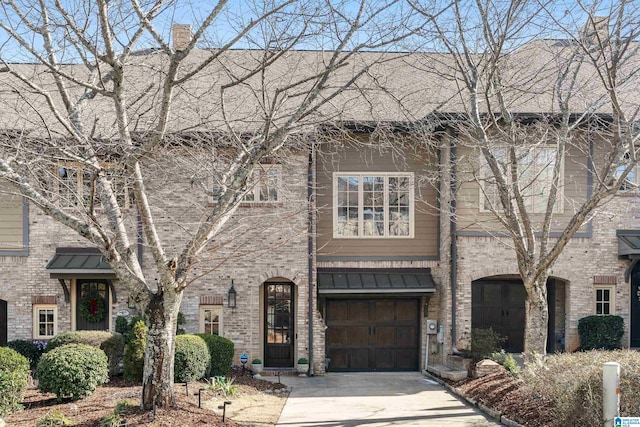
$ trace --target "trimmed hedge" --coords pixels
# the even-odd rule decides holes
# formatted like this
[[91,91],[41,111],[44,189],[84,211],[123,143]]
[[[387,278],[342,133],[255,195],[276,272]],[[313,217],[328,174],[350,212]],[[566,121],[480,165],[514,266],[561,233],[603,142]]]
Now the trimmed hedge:
[[51,351],[59,347],[70,344],[86,344],[104,351],[108,359],[109,375],[114,376],[122,372],[120,367],[124,354],[124,339],[120,333],[116,334],[104,331],[67,331],[59,334],[53,337],[46,346],[45,352]]
[[471,345],[468,354],[471,358],[477,361],[484,359],[490,358],[492,354],[500,352],[502,343],[506,340],[491,328],[484,329],[474,328],[471,332]]
[[129,381],[142,382],[144,367],[144,359],[146,343],[146,336],[147,328],[142,320],[137,320],[133,326],[129,334],[129,338],[124,358],[124,378]]
[[46,342],[42,341],[20,340],[15,340],[7,342],[6,346],[16,351],[20,354],[24,356],[29,361],[31,369],[34,370],[36,368],[41,356],[45,350]]
[[21,409],[21,403],[28,385],[30,371],[29,362],[27,358],[12,349],[4,347],[0,347],[0,417]]
[[624,333],[624,322],[622,317],[613,315],[593,315],[579,319],[578,326],[578,331],[580,336],[581,350],[593,350],[598,349],[613,350],[621,348],[621,339]]
[[174,381],[183,383],[196,381],[205,377],[210,366],[211,359],[207,345],[201,337],[194,335],[176,335],[174,366]]
[[84,344],[68,344],[43,354],[36,371],[36,377],[39,382],[39,388],[43,393],[55,393],[59,402],[65,397],[70,397],[74,400],[87,396],[93,393],[98,385],[106,383],[108,379],[108,363],[106,354],[98,348]]
[[230,340],[217,335],[207,334],[202,333],[195,336],[201,337],[206,343],[211,360],[209,369],[207,375],[208,377],[223,376],[228,373],[232,365],[234,353],[234,343]]

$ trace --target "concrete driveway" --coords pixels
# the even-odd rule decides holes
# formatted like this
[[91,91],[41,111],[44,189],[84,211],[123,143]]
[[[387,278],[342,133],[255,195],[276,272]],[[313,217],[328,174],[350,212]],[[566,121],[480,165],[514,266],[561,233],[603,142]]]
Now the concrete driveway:
[[278,422],[278,427],[338,427],[367,426],[371,427],[390,426],[496,426],[501,424],[487,418],[475,408],[471,407],[448,392],[440,385],[426,378],[418,372],[377,372],[375,373],[329,373],[325,375],[311,378],[301,377],[282,377],[281,381],[292,389]]

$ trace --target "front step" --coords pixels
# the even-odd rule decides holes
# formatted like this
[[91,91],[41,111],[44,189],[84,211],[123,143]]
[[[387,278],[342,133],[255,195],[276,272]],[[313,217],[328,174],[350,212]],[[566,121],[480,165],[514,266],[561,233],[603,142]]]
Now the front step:
[[466,378],[468,374],[467,370],[452,369],[442,365],[431,365],[426,368],[428,372],[440,377],[448,379],[455,382],[460,381]]

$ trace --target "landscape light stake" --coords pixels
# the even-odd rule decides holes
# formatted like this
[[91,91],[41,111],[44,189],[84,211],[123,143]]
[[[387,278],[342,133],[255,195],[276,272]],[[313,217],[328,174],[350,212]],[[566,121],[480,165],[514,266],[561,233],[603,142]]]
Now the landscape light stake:
[[222,420],[223,424],[225,422],[226,412],[226,406],[231,404],[233,402],[229,401],[224,401],[223,405],[218,407],[218,409],[223,409],[223,413]]
[[207,389],[203,388],[200,388],[198,392],[198,407],[201,408],[201,396],[203,391]]
[[188,382],[185,382],[184,386],[185,384],[186,393],[187,397],[189,395],[188,388]]

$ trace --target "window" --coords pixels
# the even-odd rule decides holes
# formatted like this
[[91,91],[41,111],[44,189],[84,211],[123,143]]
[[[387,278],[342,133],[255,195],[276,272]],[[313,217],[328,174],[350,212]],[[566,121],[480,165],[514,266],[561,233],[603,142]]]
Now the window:
[[334,237],[341,238],[412,238],[414,234],[414,179],[412,173],[334,173],[333,181],[334,189]]
[[253,203],[276,202],[278,201],[278,190],[280,186],[280,180],[281,170],[280,165],[266,164],[262,164],[255,169],[250,176],[249,180],[247,193],[243,199],[243,203]]
[[595,286],[595,306],[597,315],[607,315],[615,313],[614,295],[615,297],[615,288],[611,286]]
[[[640,165],[636,165],[625,178],[624,182],[621,186],[620,190],[637,190],[640,186]],[[625,169],[626,169],[627,165],[622,165],[617,168],[616,176],[620,176]]]
[[201,305],[199,319],[200,319],[199,330],[202,334],[203,333],[218,335],[222,335],[222,306],[218,305]]
[[[58,179],[56,183],[59,206],[68,208],[79,206],[89,207],[92,192],[93,180],[93,173],[82,168],[82,166],[75,164],[61,164],[57,170],[57,175]],[[126,179],[124,175],[124,169],[114,167],[108,164],[104,164],[105,171],[112,184],[118,203],[121,208],[128,208],[130,205],[130,197],[126,183]],[[96,207],[100,205],[100,201],[96,199],[94,203]]]
[[48,339],[54,336],[57,331],[57,305],[33,305],[33,339]]
[[24,199],[21,195],[15,193],[15,190],[7,184],[0,182],[0,256],[5,255],[28,255],[28,215],[26,215],[26,205]]
[[[556,162],[557,154],[555,147],[536,147],[527,149],[518,149],[516,154],[518,159],[519,185],[526,208],[531,213],[545,213],[550,190],[553,182],[553,170]],[[492,205],[496,210],[503,210],[495,178],[489,167],[485,158],[481,154],[481,173],[482,187],[480,191],[480,211],[490,211]],[[511,181],[509,167],[508,151],[506,147],[491,149],[507,181],[508,185]],[[557,200],[554,206],[554,212],[558,213],[563,211],[563,167],[561,167],[561,174],[558,185]]]

